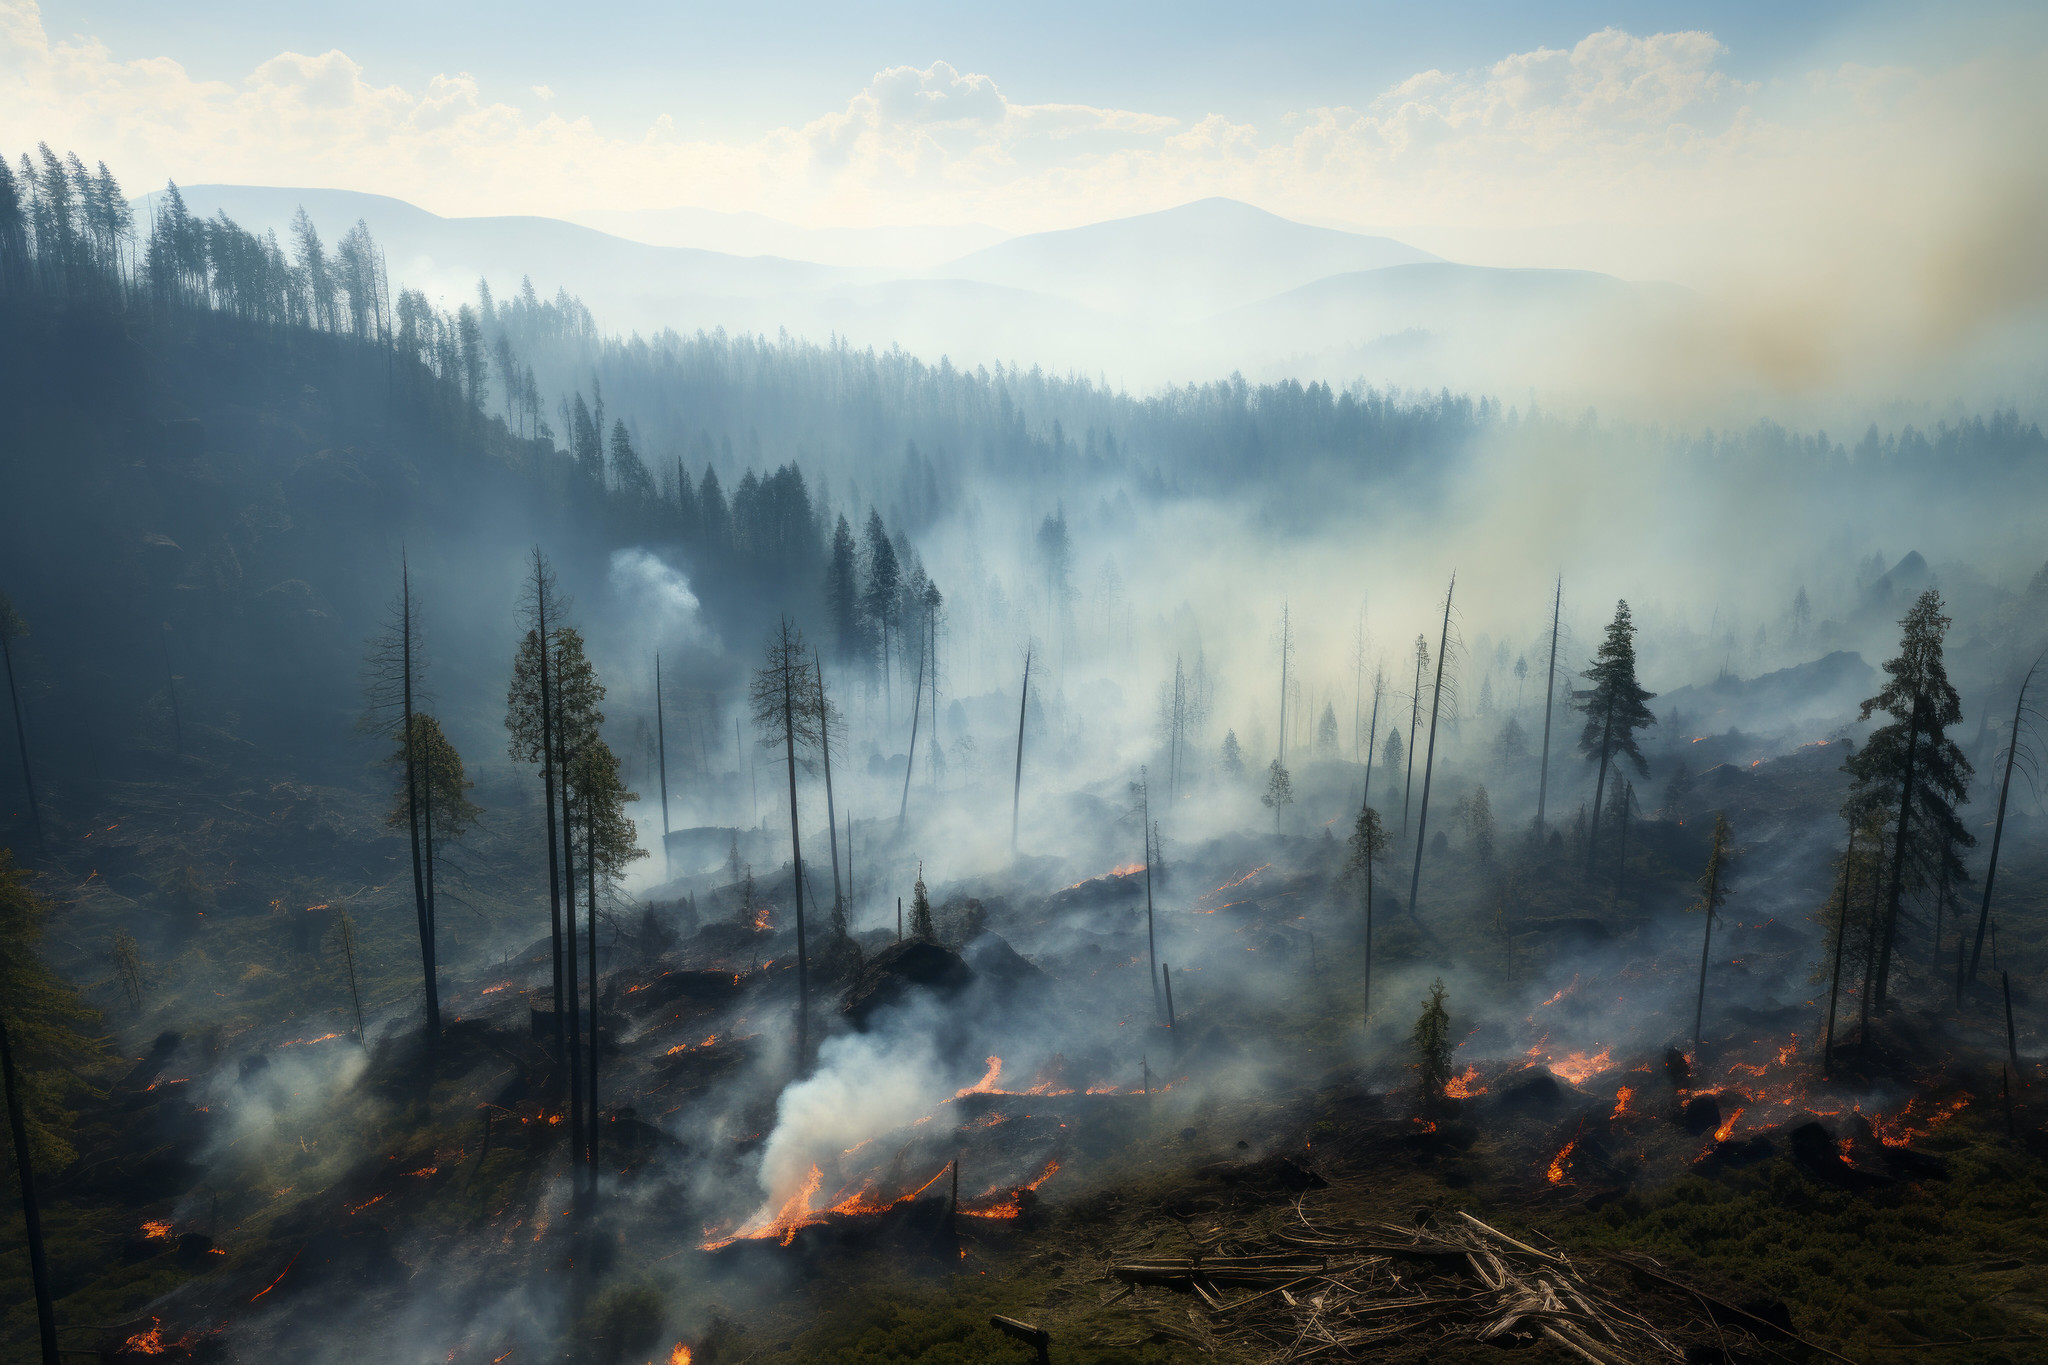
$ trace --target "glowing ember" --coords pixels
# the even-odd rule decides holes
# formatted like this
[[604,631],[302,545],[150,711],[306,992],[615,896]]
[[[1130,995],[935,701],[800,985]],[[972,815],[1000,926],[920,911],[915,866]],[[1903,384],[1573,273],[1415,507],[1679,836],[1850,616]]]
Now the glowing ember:
[[1583,1052],[1570,1053],[1561,1061],[1552,1058],[1550,1066],[1553,1073],[1575,1085],[1580,1085],[1591,1076],[1612,1069],[1611,1048],[1603,1047],[1598,1053],[1590,1056]]
[[1447,1081],[1445,1085],[1445,1096],[1456,1099],[1467,1099],[1486,1094],[1488,1088],[1479,1082],[1479,1072],[1477,1066],[1468,1066],[1462,1074]]
[[1545,1171],[1547,1181],[1553,1185],[1561,1185],[1567,1182],[1568,1163],[1579,1139],[1576,1134],[1553,1158]]
[[1060,1165],[1057,1159],[1052,1159],[1038,1176],[1029,1183],[1013,1188],[1003,1200],[992,1205],[978,1208],[963,1205],[959,1211],[970,1216],[997,1219],[1014,1219],[1020,1216],[1022,1209],[1022,1197],[1026,1192],[1034,1191],[1059,1170]]
[[1635,1093],[1633,1087],[1623,1086],[1617,1090],[1617,1101],[1611,1117],[1618,1118],[1629,1112],[1629,1106]]
[[135,1334],[128,1338],[125,1344],[125,1349],[136,1354],[149,1355],[164,1354],[166,1349],[160,1319],[152,1317],[153,1326],[147,1331]]
[[1872,1130],[1882,1144],[1891,1147],[1903,1147],[1929,1134],[1955,1117],[1972,1101],[1969,1094],[1961,1094],[1947,1105],[1935,1104],[1923,1111],[1916,1124],[1915,1111],[1920,1099],[1911,1099],[1897,1114],[1887,1118],[1881,1115],[1869,1116]]
[[279,1044],[280,1048],[298,1045],[311,1045],[339,1038],[343,1035],[335,1031],[319,1037],[308,1039],[295,1039]]
[[481,995],[487,995],[508,989],[513,984],[508,981],[485,987],[480,992]]
[[757,908],[753,922],[753,927],[759,931],[764,931],[772,928],[772,907],[764,903]]
[[1738,1120],[1747,1110],[1739,1107],[1731,1113],[1717,1129],[1714,1135],[1714,1142],[1719,1143],[1724,1143],[1728,1141]]
[[1270,862],[1255,868],[1234,880],[1224,883],[1205,895],[1204,899],[1224,893],[1241,886],[1271,866]]
[[959,1090],[953,1098],[958,1099],[971,1094],[996,1092],[996,1084],[1000,1076],[1002,1067],[1001,1059],[996,1056],[990,1056],[986,1059],[987,1071],[983,1078],[974,1085]]
[[173,1226],[171,1222],[164,1220],[150,1220],[142,1223],[141,1229],[146,1238],[158,1240],[168,1240],[172,1237]]
[[1536,1007],[1543,1008],[1557,1003],[1566,996],[1576,991],[1580,984],[1579,976],[1575,974],[1572,982],[1547,1000]]
[[1135,862],[1114,867],[1107,875],[1114,877],[1121,877],[1130,876],[1145,870],[1145,864],[1141,862]]

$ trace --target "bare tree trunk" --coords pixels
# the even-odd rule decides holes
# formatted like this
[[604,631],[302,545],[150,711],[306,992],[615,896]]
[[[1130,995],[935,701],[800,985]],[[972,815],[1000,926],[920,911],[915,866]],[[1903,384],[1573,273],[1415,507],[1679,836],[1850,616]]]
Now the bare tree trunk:
[[794,662],[785,657],[783,675],[784,701],[784,723],[791,825],[793,886],[796,914],[798,966],[798,1071],[802,1071],[808,1060],[807,942],[802,883],[803,867],[800,848],[794,746],[795,683]]
[[1425,781],[1419,814],[1408,910],[1411,916],[1416,916],[1416,907],[1419,891],[1419,880],[1425,847],[1429,799],[1433,774],[1433,760],[1440,712],[1449,620],[1455,588],[1455,575],[1453,575],[1447,594],[1435,674],[1427,759],[1425,765]]
[[540,552],[535,550],[536,591],[543,743],[542,754],[550,902],[555,1046],[557,1060],[566,1063],[567,1053],[564,983],[563,931],[556,809],[556,770],[555,721],[548,650],[550,638],[546,612],[547,596]]
[[1843,884],[1835,937],[1826,1031],[1823,1055],[1823,1075],[1832,1069],[1832,1053],[1836,1038],[1837,1010],[1841,972],[1850,906],[1850,890],[1854,865],[1853,861],[1856,827],[1852,819],[1843,867]]
[[0,1017],[0,1071],[3,1071],[10,1128],[15,1153],[41,1345],[43,1365],[59,1365],[60,1359],[49,1273],[34,1182],[33,1167],[19,1085],[4,1017]]
[[19,759],[39,848],[46,854],[48,849],[25,737],[25,731],[12,662],[7,630],[0,626],[0,663],[4,663],[9,688]]
[[1553,625],[1548,672],[1546,680],[1545,717],[1539,780],[1539,798],[1535,827],[1539,839],[1545,834],[1545,815],[1547,799],[1547,768],[1551,737],[1555,672],[1561,608],[1561,576],[1557,583],[1554,598]]
[[426,1036],[430,1053],[440,1032],[438,990],[434,966],[433,935],[426,867],[422,844],[422,783],[426,780],[419,770],[413,701],[413,612],[410,600],[409,569],[402,559],[401,632],[403,746],[407,788],[409,835],[418,927],[423,966]]
[[660,800],[662,816],[664,879],[669,875],[669,854],[668,847],[669,825],[668,784],[666,778],[665,745],[665,732],[660,662],[658,652],[655,656],[655,694],[657,718],[658,778],[660,785]]
[[561,823],[562,827],[565,928],[563,939],[564,974],[567,1018],[568,1104],[571,1124],[572,1176],[583,1160],[586,1138],[583,1130],[582,1029],[582,1011],[577,976],[574,855],[575,845],[569,786],[570,756],[565,753],[562,759],[563,770]]
[[1018,825],[1021,796],[1021,770],[1024,747],[1025,726],[1031,658],[1031,651],[1027,648],[1021,694],[1015,772],[1013,788],[1012,854],[1014,859],[1017,853],[1018,839]]
[[1146,913],[1148,948],[1148,972],[1153,985],[1155,1014],[1159,1006],[1159,996],[1152,877],[1152,838],[1149,817],[1149,780],[1145,770],[1141,767],[1141,822],[1145,845]]
[[598,991],[595,818],[586,821],[586,908],[587,930],[586,949],[590,1022],[586,1067],[587,1101],[588,1180],[591,1205],[595,1207],[599,1169],[599,995]]
[[1403,802],[1403,815],[1401,839],[1405,846],[1408,835],[1412,790],[1412,782],[1415,735],[1419,725],[1420,682],[1423,664],[1418,656],[1411,696],[1411,723],[1406,754]]
[[1594,867],[1604,795],[1604,784],[1609,765],[1613,713],[1615,699],[1611,694],[1604,714],[1599,768],[1588,839],[1586,859],[1586,873],[1590,877]]
[[[835,911],[844,913],[846,902],[841,889],[836,813],[834,802],[829,739],[829,702],[825,689],[820,656],[814,648],[814,667],[818,682],[820,731],[828,809],[827,829],[832,861]],[[850,883],[851,863],[850,829],[849,827],[848,876]]]
[[1718,882],[1721,871],[1721,849],[1717,846],[1711,859],[1703,907],[1705,926],[1696,1000],[1695,1035],[1695,1061],[1698,1060],[1703,1034],[1704,993],[1710,956],[1711,933],[1718,895]]
[[1290,617],[1289,606],[1283,602],[1282,669],[1280,691],[1279,741],[1277,746],[1276,757],[1284,768],[1285,761],[1288,669],[1290,652]]
[[1985,879],[1979,919],[1969,965],[1969,980],[1975,982],[1987,930],[2009,792],[2019,741],[2019,729],[2024,715],[2026,693],[2042,661],[2038,656],[2022,683],[2015,707],[2012,729],[2009,733],[2007,761],[2001,784],[1993,837]]
[[922,630],[920,630],[920,647],[919,670],[913,706],[913,721],[901,803],[899,809],[898,835],[902,834],[907,816],[907,799],[913,769],[921,706],[924,689],[925,657],[922,646]]
[[1889,972],[1901,899],[1903,872],[1915,776],[1922,701],[1916,697],[1907,739],[1907,750],[1886,900],[1886,910],[1877,970],[1874,985],[1874,1007],[1882,1012],[1886,1001]]

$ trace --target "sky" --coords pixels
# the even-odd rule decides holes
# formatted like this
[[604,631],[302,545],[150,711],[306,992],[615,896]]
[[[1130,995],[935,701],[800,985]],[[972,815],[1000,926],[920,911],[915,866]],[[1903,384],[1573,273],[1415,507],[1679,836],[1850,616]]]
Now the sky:
[[814,5],[407,5],[145,4],[135,0],[0,0],[0,130],[106,161],[137,190],[176,180],[348,188],[390,194],[447,215],[699,207],[760,212],[811,227],[980,222],[1014,233],[1059,228],[1225,194],[1309,222],[1390,232],[1460,260],[1580,266],[1699,283],[1876,218],[1907,239],[1931,231],[1915,195],[1955,199],[2041,153],[2048,32],[2029,5],[1570,3],[1036,6]]

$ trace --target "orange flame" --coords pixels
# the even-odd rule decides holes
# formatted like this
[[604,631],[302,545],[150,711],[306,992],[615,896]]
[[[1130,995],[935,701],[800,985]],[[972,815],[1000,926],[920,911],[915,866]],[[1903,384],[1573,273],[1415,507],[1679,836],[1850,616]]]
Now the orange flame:
[[963,1206],[959,1211],[970,1216],[1005,1220],[1018,1218],[1022,1211],[1022,1197],[1024,1193],[1036,1190],[1060,1169],[1060,1162],[1056,1158],[1050,1160],[1042,1172],[1032,1182],[1012,1188],[1005,1198],[995,1204],[979,1208]]
[[1475,1066],[1469,1064],[1464,1073],[1447,1081],[1444,1090],[1445,1096],[1456,1099],[1466,1099],[1486,1094],[1488,1088],[1479,1082],[1479,1069]]
[[986,1060],[987,1072],[979,1082],[956,1092],[955,1100],[971,1094],[996,1092],[996,1083],[999,1079],[1002,1067],[1001,1059],[996,1056],[989,1056]]
[[1552,1159],[1545,1172],[1547,1181],[1553,1185],[1560,1185],[1567,1182],[1567,1165],[1579,1139],[1576,1134]]
[[165,1353],[165,1346],[160,1319],[152,1317],[153,1326],[147,1331],[135,1334],[128,1338],[124,1350],[144,1355],[156,1355]]
[[141,1223],[141,1230],[147,1238],[157,1240],[168,1240],[172,1235],[173,1227],[172,1223],[166,1220],[150,1220]]
[[1926,1136],[1955,1117],[1971,1102],[1972,1097],[1965,1093],[1946,1105],[1936,1104],[1926,1112],[1920,1126],[1915,1126],[1913,1119],[1914,1111],[1919,1102],[1918,1098],[1911,1099],[1897,1114],[1889,1118],[1874,1114],[1870,1118],[1872,1130],[1884,1146],[1903,1147],[1920,1138]]
[[1724,1143],[1729,1140],[1736,1123],[1746,1110],[1738,1106],[1724,1121],[1717,1129],[1714,1135],[1714,1142],[1719,1143]]
[[1575,1085],[1579,1085],[1592,1076],[1612,1068],[1611,1047],[1603,1047],[1598,1053],[1590,1056],[1583,1052],[1573,1052],[1561,1061],[1551,1060],[1550,1067],[1552,1072]]
[[1617,1096],[1617,1102],[1611,1117],[1618,1118],[1629,1112],[1629,1106],[1634,1094],[1634,1088],[1627,1086],[1618,1087]]
[[691,1365],[692,1359],[692,1349],[683,1343],[677,1342],[669,1356],[668,1365]]

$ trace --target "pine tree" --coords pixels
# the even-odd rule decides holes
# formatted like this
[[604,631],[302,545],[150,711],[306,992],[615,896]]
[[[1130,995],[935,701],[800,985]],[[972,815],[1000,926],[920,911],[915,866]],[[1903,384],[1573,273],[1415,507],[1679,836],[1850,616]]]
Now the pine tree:
[[1220,749],[1220,763],[1226,777],[1236,780],[1242,780],[1245,771],[1242,750],[1233,729],[1228,731]]
[[1491,865],[1495,855],[1495,824],[1486,787],[1480,783],[1463,805],[1463,819],[1474,854],[1481,863]]
[[1339,728],[1333,704],[1326,703],[1325,709],[1318,723],[1316,741],[1318,756],[1324,759],[1330,759],[1336,757],[1339,735]]
[[1284,821],[1284,808],[1294,803],[1290,773],[1277,757],[1269,764],[1269,779],[1266,791],[1261,795],[1261,803],[1274,811],[1277,831]]
[[1419,1110],[1426,1115],[1439,1112],[1444,1104],[1444,1089],[1451,1076],[1451,1060],[1454,1044],[1451,1038],[1444,983],[1440,977],[1433,981],[1411,1034],[1411,1047],[1417,1060]]
[[864,532],[864,554],[861,610],[865,628],[864,648],[870,651],[863,661],[872,676],[877,660],[881,666],[881,679],[886,699],[890,698],[890,648],[897,629],[902,571],[899,560],[879,513],[872,509]]
[[864,656],[865,644],[862,622],[858,556],[851,527],[843,513],[838,518],[833,534],[824,592],[827,617],[832,629],[836,664],[842,668],[851,668]]
[[1586,854],[1589,870],[1598,846],[1602,808],[1610,765],[1618,756],[1630,760],[1639,775],[1647,775],[1647,764],[1637,744],[1636,731],[1656,723],[1656,718],[1645,703],[1656,695],[1641,688],[1637,681],[1634,642],[1635,629],[1627,602],[1622,599],[1595,659],[1583,675],[1594,685],[1588,690],[1576,694],[1587,720],[1579,742],[1580,752],[1599,766]]
[[1860,716],[1866,719],[1881,709],[1894,720],[1878,728],[1844,766],[1854,780],[1845,813],[1852,820],[1876,807],[1891,812],[1891,848],[1868,1005],[1877,1011],[1885,1008],[1902,898],[1908,889],[1921,889],[1945,878],[1957,886],[1971,881],[1960,855],[1976,841],[1955,813],[1965,797],[1973,767],[1946,731],[1961,720],[1960,698],[1946,676],[1942,645],[1949,623],[1937,590],[1928,589],[1903,619],[1900,654],[1883,666],[1891,681],[1861,705]]
[[762,747],[781,747],[786,758],[793,871],[792,892],[796,914],[798,973],[798,1066],[808,1063],[808,949],[796,780],[796,753],[799,745],[812,749],[819,743],[819,722],[815,708],[809,651],[794,623],[785,615],[765,644],[763,665],[753,675],[749,695],[753,718]]
[[1400,768],[1405,752],[1405,747],[1398,729],[1390,729],[1381,758],[1382,765],[1394,769]]
[[936,937],[932,910],[920,860],[913,890],[910,935],[913,939],[932,941]]

